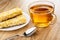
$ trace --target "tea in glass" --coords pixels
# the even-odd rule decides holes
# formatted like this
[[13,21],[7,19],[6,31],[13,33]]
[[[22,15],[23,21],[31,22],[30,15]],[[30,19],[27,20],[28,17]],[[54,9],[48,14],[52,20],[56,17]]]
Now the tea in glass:
[[35,5],[34,5],[29,8],[29,12],[33,23],[34,23],[35,26],[40,27],[45,27],[49,26],[49,25],[53,18],[53,15],[51,14],[54,14],[54,7],[50,6],[52,5],[44,4],[37,4]]

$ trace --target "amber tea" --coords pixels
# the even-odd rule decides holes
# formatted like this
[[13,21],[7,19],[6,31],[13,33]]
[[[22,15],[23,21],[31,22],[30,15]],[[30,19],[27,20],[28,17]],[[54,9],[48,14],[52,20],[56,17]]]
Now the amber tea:
[[48,5],[41,4],[43,5],[39,4],[41,5],[35,5],[31,7],[30,8],[29,10],[31,18],[32,18],[32,22],[33,22],[35,26],[40,27],[45,27],[49,26],[49,21],[50,23],[53,17],[52,15],[54,12],[54,8],[52,6]]

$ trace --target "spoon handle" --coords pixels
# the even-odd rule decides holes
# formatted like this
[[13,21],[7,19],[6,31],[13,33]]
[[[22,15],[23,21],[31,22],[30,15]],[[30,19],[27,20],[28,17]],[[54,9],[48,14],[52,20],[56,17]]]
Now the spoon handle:
[[4,40],[12,40],[16,39],[20,36],[25,36],[23,35],[17,35],[19,34],[15,35]]

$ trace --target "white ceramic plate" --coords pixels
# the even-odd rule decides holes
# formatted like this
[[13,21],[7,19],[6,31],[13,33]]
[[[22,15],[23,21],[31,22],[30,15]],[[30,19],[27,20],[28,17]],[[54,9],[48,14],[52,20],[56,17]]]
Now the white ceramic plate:
[[16,30],[25,26],[29,23],[30,19],[30,16],[26,13],[23,12],[23,14],[26,18],[26,23],[18,26],[8,27],[10,28],[4,28],[0,29],[2,31],[11,31]]

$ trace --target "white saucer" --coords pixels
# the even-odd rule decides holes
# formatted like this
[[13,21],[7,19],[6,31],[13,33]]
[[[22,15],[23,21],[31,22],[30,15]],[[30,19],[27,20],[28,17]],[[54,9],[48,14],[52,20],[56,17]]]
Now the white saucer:
[[19,29],[26,26],[29,22],[30,20],[30,16],[26,13],[23,12],[23,14],[26,18],[26,23],[22,25],[12,27],[6,28],[4,28],[0,29],[2,31],[11,31]]

